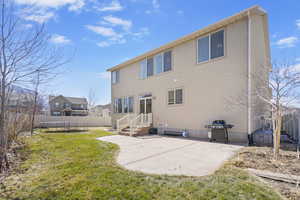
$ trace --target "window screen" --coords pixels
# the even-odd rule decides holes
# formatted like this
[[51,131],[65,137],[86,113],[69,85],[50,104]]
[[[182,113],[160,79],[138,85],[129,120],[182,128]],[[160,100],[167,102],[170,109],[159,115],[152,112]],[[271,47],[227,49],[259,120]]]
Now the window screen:
[[172,66],[172,52],[170,51],[166,52],[164,52],[163,60],[164,62],[164,72],[169,71],[171,70]]
[[156,74],[158,74],[162,72],[163,70],[163,59],[162,54],[159,54],[154,57],[155,75]]
[[215,33],[211,34],[211,59],[224,56],[224,30],[222,30]]
[[207,37],[200,38],[198,41],[198,63],[201,62],[203,62],[209,60],[209,36],[205,36]]
[[118,100],[118,113],[122,113],[122,100],[120,97]]
[[119,82],[119,71],[120,70],[111,72],[111,77],[113,85],[114,84]]
[[176,93],[175,91],[176,94],[175,95],[176,99],[175,100],[176,102],[174,103],[178,104],[182,104],[183,102],[183,90],[181,89],[176,89]]
[[129,102],[128,97],[125,97],[123,100],[124,113],[128,113],[129,107]]
[[117,113],[118,113],[118,99],[115,99],[114,102],[114,112]]
[[134,112],[133,111],[133,101],[134,101],[133,97],[130,97],[128,98],[129,102],[129,108],[128,108],[130,113]]
[[143,60],[142,62],[141,60],[140,67],[140,77],[141,79],[145,79],[147,76],[147,60]]
[[153,58],[148,58],[147,61],[147,77],[154,75],[153,74],[153,68],[154,70],[153,65],[154,63]]
[[175,103],[174,100],[175,102],[174,95],[174,90],[170,90],[169,92],[168,90],[168,105],[171,105]]

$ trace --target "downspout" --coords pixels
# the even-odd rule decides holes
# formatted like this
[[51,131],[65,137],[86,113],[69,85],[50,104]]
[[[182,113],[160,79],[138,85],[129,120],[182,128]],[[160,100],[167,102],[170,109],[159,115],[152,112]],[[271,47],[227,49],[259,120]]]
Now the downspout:
[[248,121],[248,138],[250,138],[251,132],[251,88],[252,90],[251,85],[251,21],[251,14],[249,10],[248,13],[248,52],[248,62],[247,64],[248,70],[247,74],[248,72],[248,103],[247,107]]

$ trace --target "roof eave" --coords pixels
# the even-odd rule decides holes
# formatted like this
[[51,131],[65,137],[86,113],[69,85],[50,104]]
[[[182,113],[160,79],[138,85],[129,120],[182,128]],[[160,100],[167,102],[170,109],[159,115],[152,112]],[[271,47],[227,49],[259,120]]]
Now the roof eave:
[[194,39],[200,36],[212,31],[220,28],[237,21],[243,18],[248,16],[249,12],[255,14],[265,15],[266,13],[261,7],[256,5],[238,13],[232,16],[226,18],[218,22],[208,26],[204,28],[187,35],[180,38],[176,40],[161,46],[157,48],[147,52],[141,55],[129,60],[110,68],[106,70],[112,72],[113,71],[117,70],[144,59],[147,57],[152,56],[160,52],[174,47],[179,45],[183,43]]

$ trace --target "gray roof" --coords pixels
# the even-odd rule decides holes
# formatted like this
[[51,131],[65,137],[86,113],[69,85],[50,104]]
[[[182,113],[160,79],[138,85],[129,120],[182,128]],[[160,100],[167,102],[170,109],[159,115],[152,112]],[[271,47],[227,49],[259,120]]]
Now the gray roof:
[[49,96],[49,102],[58,97],[62,97],[66,99],[68,101],[73,104],[87,104],[87,100],[86,98],[72,97],[66,97],[62,95],[58,95],[60,96]]

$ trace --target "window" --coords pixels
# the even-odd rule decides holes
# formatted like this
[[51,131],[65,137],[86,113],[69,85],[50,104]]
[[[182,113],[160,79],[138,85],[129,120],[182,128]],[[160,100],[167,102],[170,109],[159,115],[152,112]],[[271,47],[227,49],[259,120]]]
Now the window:
[[140,62],[140,78],[143,79],[144,79],[151,76],[155,74],[158,74],[162,72],[170,71],[172,68],[172,51],[168,51],[163,53],[158,54],[153,57],[147,58]]
[[222,30],[215,33],[211,34],[211,59],[224,56],[224,30]]
[[183,102],[183,89],[179,88],[181,89],[173,89],[168,91],[168,105],[178,104],[182,104]]
[[169,71],[171,70],[172,62],[172,55],[171,51],[167,51],[169,52],[164,52],[163,58],[164,60],[164,72]]
[[220,30],[220,31],[210,34],[207,36],[199,38],[197,42],[197,59],[198,63],[204,62],[209,60],[212,59],[224,56],[224,30]]
[[128,113],[129,103],[128,97],[126,97],[123,99],[123,103],[124,113]]
[[55,105],[57,107],[59,107],[60,104],[58,103],[60,102],[56,102]]
[[114,99],[114,113],[118,113],[118,99]]
[[120,97],[117,102],[117,109],[118,107],[117,111],[118,113],[122,113],[123,109],[122,111],[122,100]]
[[209,36],[201,38],[198,41],[198,62],[203,62],[209,60]]
[[134,98],[133,97],[129,97],[128,99],[129,103],[129,107],[128,110],[129,108],[129,113],[132,113],[133,112],[133,108]]
[[176,89],[175,92],[175,103],[178,104],[182,104],[183,102],[183,93],[182,89]]
[[112,83],[115,84],[119,82],[119,70],[111,72],[111,75]]
[[140,67],[140,77],[141,79],[145,79],[147,76],[147,60],[143,60],[142,62],[141,60]]
[[169,105],[173,105],[175,103],[174,100],[175,102],[174,93],[175,93],[174,90],[170,90],[169,92],[168,90],[168,103]]
[[155,74],[159,74],[159,73],[163,72],[163,58],[162,54],[158,54],[154,57],[154,61],[155,71],[154,69]]
[[147,61],[147,77],[152,76],[153,75],[153,71],[154,67],[153,64],[154,66],[153,56],[152,58],[148,58]]

